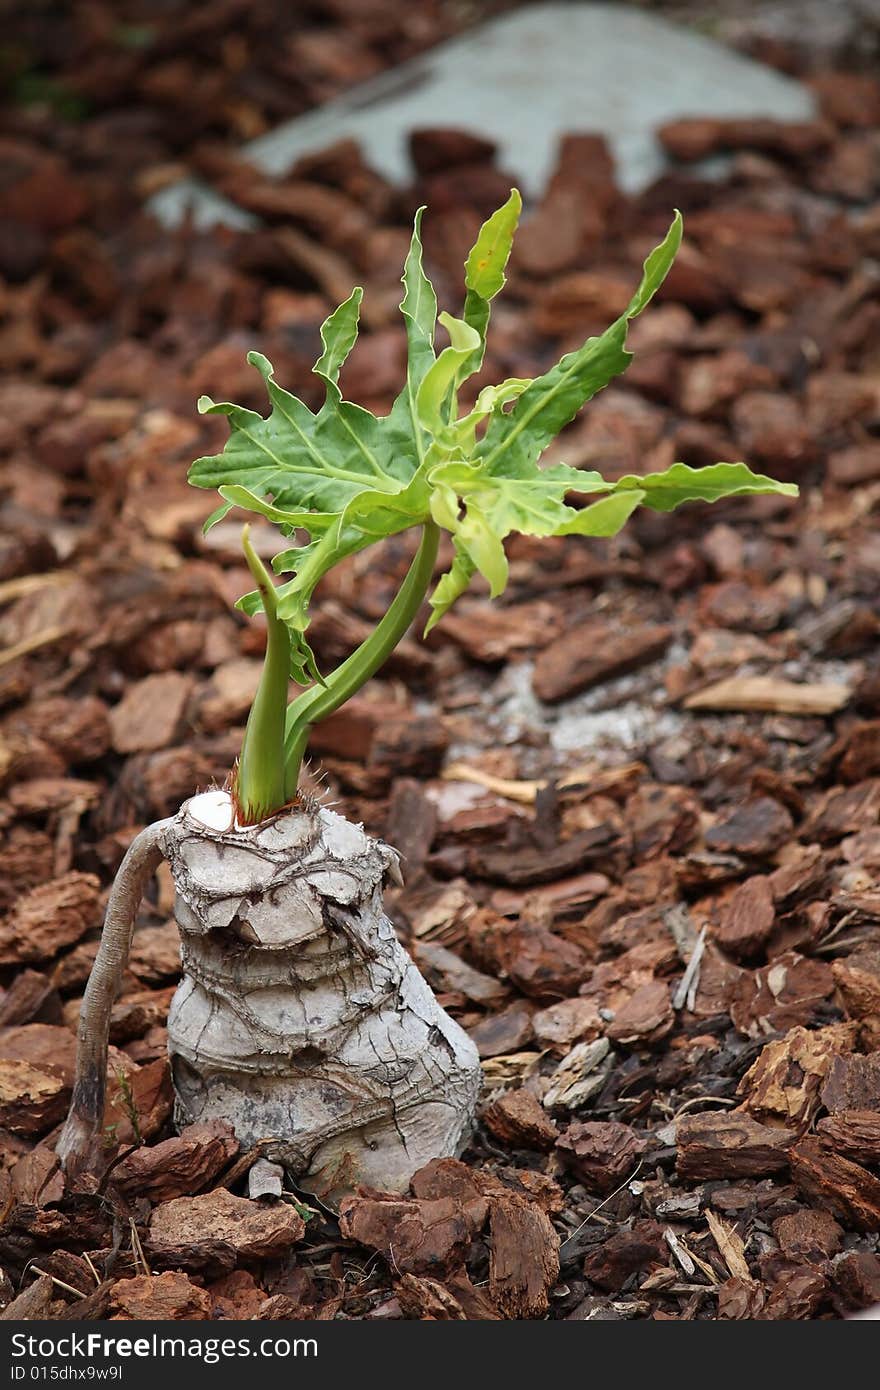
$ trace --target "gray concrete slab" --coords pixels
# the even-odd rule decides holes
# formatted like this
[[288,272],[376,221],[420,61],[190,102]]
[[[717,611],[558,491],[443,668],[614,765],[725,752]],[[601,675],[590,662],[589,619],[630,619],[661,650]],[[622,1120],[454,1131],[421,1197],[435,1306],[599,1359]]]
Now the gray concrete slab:
[[[526,194],[539,195],[552,168],[559,135],[568,131],[600,131],[609,138],[623,189],[635,191],[649,183],[663,167],[663,156],[652,133],[660,123],[686,116],[768,116],[789,120],[810,118],[815,107],[805,86],[694,31],[628,5],[578,2],[538,4],[498,18],[449,41],[244,146],[243,156],[272,175],[284,174],[298,158],[347,136],[359,140],[370,163],[393,182],[405,183],[411,176],[406,137],[413,128],[443,124],[471,129],[498,141],[500,164],[518,178]],[[192,182],[164,189],[151,203],[163,221],[177,222],[189,203],[198,221],[247,225],[247,216]]]

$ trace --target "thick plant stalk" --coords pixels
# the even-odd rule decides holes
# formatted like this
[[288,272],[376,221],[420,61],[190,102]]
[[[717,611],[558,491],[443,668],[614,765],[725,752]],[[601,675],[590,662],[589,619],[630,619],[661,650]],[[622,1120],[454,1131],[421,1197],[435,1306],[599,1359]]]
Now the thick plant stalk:
[[407,632],[422,606],[432,579],[439,546],[440,530],[431,520],[423,525],[421,540],[404,581],[386,613],[369,636],[328,678],[324,686],[317,685],[305,691],[288,706],[286,714],[286,790],[291,800],[297,789],[301,762],[305,752],[311,727],[337,710],[359,690],[383,665]]
[[267,650],[260,683],[251,708],[235,778],[236,801],[240,818],[249,823],[256,823],[285,805],[284,740],[288,685],[290,676],[291,642],[288,626],[278,617],[276,592],[265,567],[251,544],[247,525],[243,534],[243,547],[246,559],[262,600],[267,623]]
[[84,996],[79,1019],[76,1070],[71,1106],[57,1146],[65,1170],[72,1175],[95,1166],[100,1157],[105,1098],[110,1013],[121,986],[122,977],[128,961],[135,918],[146,886],[164,856],[162,837],[169,820],[149,825],[135,837],[121,863],[108,900],[100,945]]
[[178,1125],[221,1116],[232,1123],[243,1146],[265,1141],[267,1157],[283,1163],[301,1188],[331,1203],[359,1182],[387,1190],[403,1190],[414,1172],[430,1159],[459,1152],[470,1129],[480,1078],[477,1051],[465,1032],[442,1010],[382,911],[382,880],[398,873],[396,854],[333,812],[316,806],[291,809],[257,826],[233,828],[228,798],[218,792],[189,802],[163,834],[176,891],[175,911],[183,941],[183,980],[172,1003],[168,1026]]
[[164,853],[175,886],[175,913],[182,937],[183,978],[170,1008],[168,1031],[178,1126],[217,1117],[231,1122],[244,1148],[263,1141],[266,1157],[283,1163],[301,1188],[332,1204],[359,1182],[390,1191],[404,1191],[413,1173],[431,1159],[460,1152],[470,1129],[481,1076],[476,1048],[464,1032],[443,1010],[398,939],[382,908],[383,881],[399,876],[396,853],[341,817],[316,805],[299,805],[253,826],[238,826],[229,794],[217,791],[192,798],[174,818],[148,828],[132,844],[111,895],[101,946],[82,1008],[75,1094],[58,1149],[69,1173],[91,1165],[99,1157],[110,1011],[128,955],[132,925],[143,887]]

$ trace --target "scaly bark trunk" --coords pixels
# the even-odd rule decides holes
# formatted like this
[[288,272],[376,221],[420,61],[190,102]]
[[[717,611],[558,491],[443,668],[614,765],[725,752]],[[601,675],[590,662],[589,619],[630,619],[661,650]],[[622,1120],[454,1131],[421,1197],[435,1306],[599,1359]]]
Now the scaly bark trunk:
[[382,911],[382,881],[398,872],[395,853],[328,809],[296,807],[255,826],[234,829],[228,797],[210,794],[192,799],[161,831],[161,844],[170,865],[176,892],[175,914],[181,931],[183,976],[169,1015],[169,1043],[179,1125],[219,1116],[231,1122],[243,1146],[267,1140],[267,1156],[283,1163],[301,1188],[332,1204],[359,1181],[386,1190],[404,1190],[413,1172],[430,1159],[459,1152],[470,1129],[481,1076],[476,1050],[464,1031],[442,1010]]

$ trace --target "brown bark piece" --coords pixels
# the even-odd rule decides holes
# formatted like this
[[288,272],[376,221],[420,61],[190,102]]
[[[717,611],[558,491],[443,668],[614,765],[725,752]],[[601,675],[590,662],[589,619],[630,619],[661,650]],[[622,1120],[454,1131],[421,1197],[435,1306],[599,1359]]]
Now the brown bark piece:
[[113,1182],[131,1196],[145,1195],[156,1204],[182,1196],[191,1196],[208,1186],[237,1155],[239,1146],[231,1127],[218,1119],[204,1124],[188,1126],[179,1135],[152,1146],[138,1149],[114,1169]]
[[611,824],[602,824],[591,830],[549,848],[533,847],[529,845],[516,848],[478,849],[473,852],[470,861],[471,872],[476,876],[514,887],[529,887],[553,881],[566,875],[575,873],[598,857],[607,855],[608,846],[617,838],[617,833]]
[[616,1012],[613,1021],[607,1025],[606,1035],[610,1040],[624,1045],[649,1044],[658,1042],[670,1032],[674,1024],[674,1015],[671,1004],[669,984],[661,980],[653,980],[637,987],[631,996]]
[[591,967],[587,955],[581,948],[546,929],[523,922],[504,931],[495,942],[498,963],[516,987],[523,993],[542,1002],[550,1002],[574,993],[590,972]]
[[817,1134],[839,1153],[869,1167],[880,1165],[880,1110],[843,1109],[817,1123]]
[[790,1156],[792,1178],[803,1194],[828,1209],[847,1225],[869,1232],[880,1230],[880,1180],[864,1168],[834,1152],[824,1140],[809,1135],[792,1148]]
[[475,1288],[463,1271],[458,1271],[447,1278],[444,1283],[410,1274],[403,1275],[394,1285],[401,1310],[406,1318],[424,1320],[499,1320],[500,1315],[489,1297],[480,1288]]
[[17,1202],[38,1207],[56,1204],[64,1197],[65,1181],[60,1169],[60,1159],[48,1145],[41,1144],[21,1157],[9,1172],[11,1190]]
[[232,1320],[251,1319],[260,1316],[262,1307],[266,1300],[266,1293],[256,1282],[250,1271],[239,1269],[211,1283],[207,1289],[211,1299],[212,1317]]
[[839,1252],[844,1234],[842,1228],[830,1213],[824,1210],[807,1208],[779,1218],[773,1224],[773,1231],[784,1254],[812,1262],[820,1262],[831,1257]]
[[543,600],[513,605],[503,608],[487,608],[482,604],[459,604],[444,618],[443,636],[458,646],[473,660],[489,666],[497,665],[520,652],[544,648],[560,637],[562,630],[562,620],[553,604]]
[[151,675],[130,685],[122,700],[109,712],[113,745],[116,752],[125,754],[165,749],[174,741],[183,722],[186,706],[194,685],[193,678],[175,671]]
[[141,1275],[114,1283],[110,1298],[110,1317],[115,1320],[134,1320],[155,1321],[184,1320],[188,1321],[209,1320],[212,1316],[211,1298],[205,1290],[193,1284],[185,1274],[175,1271],[166,1271],[157,1275]]
[[602,623],[591,622],[567,632],[561,640],[544,650],[536,662],[533,679],[535,694],[546,703],[557,703],[602,682],[628,673],[660,657],[671,640],[672,630],[666,626],[642,625],[623,629]]
[[785,1275],[775,1284],[764,1307],[756,1316],[761,1320],[812,1320],[819,1310],[828,1290],[829,1282],[825,1274],[814,1266],[804,1265],[786,1271]]
[[490,1204],[489,1242],[490,1246],[489,1288],[491,1297],[505,1317],[513,1319],[542,1318],[549,1307],[549,1293],[559,1276],[559,1238],[549,1219],[536,1203],[527,1201],[512,1194],[493,1198]]
[[689,848],[693,842],[699,826],[699,806],[690,789],[674,786],[670,787],[649,783],[641,786],[627,800],[625,806],[625,819],[632,836],[633,851],[637,859],[648,861],[667,853],[677,853]]
[[732,1277],[718,1287],[717,1315],[719,1320],[753,1320],[758,1317],[766,1301],[766,1294],[762,1285],[757,1280]]
[[595,1000],[582,997],[562,1000],[535,1013],[532,1019],[534,1034],[541,1043],[566,1047],[579,1040],[593,1040],[604,1034],[607,1024],[599,1012],[599,1007]]
[[820,798],[802,829],[803,837],[822,843],[833,842],[877,825],[880,814],[880,778],[870,778],[843,789],[833,788]]
[[801,1027],[793,1029],[782,1039],[768,1043],[739,1084],[738,1091],[743,1098],[742,1108],[763,1122],[780,1124],[802,1131],[808,1128],[820,1105],[820,1089],[839,1054],[850,1050],[856,1044],[856,1025],[843,1024],[813,1031]]
[[[490,1293],[492,1300],[505,1317],[518,1318],[543,1315],[548,1305],[548,1293],[559,1274],[559,1240],[544,1209],[549,1192],[538,1193],[535,1200],[525,1181],[542,1175],[524,1174],[518,1191],[490,1173],[474,1171],[456,1159],[440,1159],[428,1164],[415,1175],[412,1181],[412,1189],[423,1202],[449,1200],[467,1217],[474,1233],[485,1224],[488,1202],[490,1255]],[[548,1203],[556,1210],[556,1202]]]
[[505,1094],[484,1109],[482,1118],[486,1126],[495,1137],[515,1148],[519,1147],[550,1151],[558,1139],[558,1130],[536,1097],[528,1090],[521,1088]]
[[394,781],[391,793],[385,835],[386,842],[393,846],[400,856],[402,872],[406,880],[411,882],[417,878],[431,849],[437,828],[438,816],[436,807],[419,782],[413,779],[399,778]]
[[729,415],[739,447],[753,459],[784,473],[793,472],[813,455],[815,446],[800,403],[792,397],[783,393],[761,390],[750,390],[742,393],[733,404]]
[[837,1056],[831,1063],[826,1081],[822,1089],[822,1103],[832,1114],[844,1110],[865,1110],[880,1111],[880,1051],[864,1055]]
[[16,1134],[35,1135],[44,1133],[64,1117],[70,1093],[70,1085],[60,1068],[47,1064],[36,1066],[20,1060],[0,1060],[0,1125]]
[[110,745],[110,733],[107,707],[101,699],[93,696],[85,696],[75,700],[63,696],[31,701],[9,725],[10,731],[38,736],[61,754],[68,764],[79,764],[96,761],[106,753]]
[[[114,1043],[121,1045],[141,1036],[150,1028],[165,1023],[176,986],[172,985],[160,990],[143,990],[124,995],[112,1007],[110,1022],[110,1038]],[[78,1029],[81,1006],[81,1000],[75,999],[66,1004],[63,1012],[65,1021],[72,1030]]]
[[835,451],[828,458],[828,476],[836,483],[842,486],[852,486],[870,482],[880,477],[880,443],[867,441]]
[[797,683],[772,676],[731,676],[702,689],[687,697],[684,702],[685,708],[695,710],[741,712],[763,712],[797,716],[822,716],[834,713],[847,705],[851,695],[849,687],[838,683]]
[[0,1028],[28,1023],[37,1018],[50,1023],[58,1023],[61,1017],[61,1006],[59,997],[49,977],[37,971],[25,969],[16,975],[0,1004]]
[[21,1321],[31,1321],[44,1319],[49,1316],[52,1302],[56,1291],[52,1280],[47,1274],[39,1277],[20,1292],[0,1313],[0,1320]]
[[705,837],[707,846],[716,852],[740,854],[749,857],[769,857],[793,835],[793,823],[790,814],[780,803],[769,797],[754,797],[744,803],[727,818],[709,829]]
[[487,1008],[497,1005],[509,997],[509,991],[503,983],[479,971],[468,964],[452,951],[434,942],[423,941],[414,944],[412,951],[415,961],[433,987],[438,990],[463,994],[470,1001]]
[[556,1146],[566,1165],[589,1191],[604,1194],[611,1192],[632,1173],[645,1149],[645,1140],[628,1126],[617,1121],[601,1122],[574,1122],[559,1138]]
[[823,117],[839,126],[870,129],[880,123],[880,82],[871,74],[852,71],[827,71],[811,76],[808,83],[818,98]]
[[370,757],[375,740],[384,724],[406,712],[398,702],[365,695],[355,697],[317,726],[311,746],[314,751],[330,755],[338,759],[366,763]]
[[449,126],[435,127],[419,127],[410,131],[408,139],[411,158],[417,173],[424,176],[462,165],[491,163],[497,148],[495,142],[467,130]]
[[38,1067],[45,1064],[59,1069],[67,1081],[73,1081],[76,1053],[76,1038],[66,1027],[35,1023],[6,1028],[0,1032],[0,1059],[12,1061],[21,1060]]
[[748,1037],[760,1038],[768,1033],[810,1023],[818,1011],[834,992],[834,980],[831,967],[826,961],[803,957],[794,952],[787,952],[759,970],[740,974],[729,990],[727,997],[731,1018],[738,1030]]
[[298,1212],[286,1202],[253,1202],[234,1196],[223,1187],[200,1196],[175,1198],[156,1207],[151,1217],[147,1245],[154,1261],[188,1270],[230,1269],[239,1261],[278,1258],[301,1240],[305,1232],[305,1224]]
[[436,1280],[423,1278],[407,1273],[397,1280],[394,1286],[401,1312],[405,1318],[432,1321],[467,1320],[460,1302],[448,1288]]
[[452,1158],[443,1158],[430,1161],[412,1177],[411,1186],[414,1196],[421,1200],[434,1200],[446,1197],[452,1198],[463,1206],[475,1230],[481,1229],[485,1222],[488,1210],[484,1193],[485,1175],[472,1169],[460,1160]]
[[134,975],[152,985],[163,983],[169,978],[179,976],[181,965],[181,948],[179,932],[176,923],[172,920],[160,926],[143,928],[134,933],[128,967]]
[[531,1011],[524,1003],[517,1002],[483,1020],[469,1029],[469,1033],[478,1050],[480,1057],[484,1059],[516,1052],[525,1047],[534,1037]]
[[[53,876],[55,855],[53,843],[44,832],[34,830],[26,826],[15,826],[0,842],[0,911],[7,911],[13,907],[22,893],[48,881]],[[0,766],[2,766],[2,752],[0,752]]]
[[795,1137],[790,1131],[760,1124],[743,1110],[733,1112],[709,1113],[685,1116],[678,1124],[676,1140],[677,1150],[677,1170],[681,1178],[689,1179],[759,1177],[785,1170],[788,1164],[788,1154]]
[[866,1251],[850,1253],[835,1263],[832,1269],[834,1288],[846,1310],[852,1311],[880,1305],[880,1256]]
[[138,1132],[136,1136],[130,1113],[130,1106],[119,1085],[112,1059],[108,1071],[107,1097],[104,1118],[104,1129],[109,1127],[119,1145],[128,1145],[142,1140],[148,1142],[161,1130],[171,1115],[173,1096],[170,1070],[167,1057],[164,1053],[161,1057],[134,1069],[127,1075],[131,1101],[137,1114]]
[[43,151],[28,143],[7,137],[3,142],[2,153],[6,186],[6,217],[36,230],[56,232],[77,222],[87,213],[89,201],[83,182],[60,156]]
[[682,161],[695,161],[723,151],[749,149],[799,160],[826,148],[832,139],[832,128],[823,121],[787,122],[768,117],[732,117],[728,118],[688,117],[666,123],[658,129],[658,137],[669,154]]
[[873,775],[880,771],[880,721],[875,720],[855,727],[845,737],[838,767],[839,774],[844,782],[858,783],[868,774]]
[[[564,1210],[566,1199],[563,1189],[553,1178],[544,1173],[531,1169],[518,1169],[503,1167],[499,1169],[499,1176],[503,1181],[505,1188],[512,1187],[514,1191],[537,1203],[547,1215],[558,1214]],[[491,1197],[491,1192],[484,1174],[483,1179],[483,1190]]]
[[464,1206],[453,1198],[445,1196],[427,1200],[391,1200],[378,1196],[357,1195],[343,1198],[340,1208],[340,1230],[345,1237],[380,1252],[395,1271],[420,1275],[442,1276],[463,1264],[474,1236],[485,1218],[485,1207]]
[[758,875],[747,880],[736,889],[722,911],[721,921],[714,937],[720,946],[738,959],[748,959],[754,957],[765,945],[773,929],[775,921],[775,907],[770,881],[767,877]]
[[666,1263],[668,1252],[662,1229],[656,1222],[639,1221],[630,1229],[621,1229],[613,1234],[595,1251],[586,1258],[584,1268],[585,1277],[598,1287],[614,1294],[619,1294],[628,1280],[635,1274],[649,1273]]
[[43,962],[51,960],[63,949],[74,944],[100,923],[101,885],[95,875],[72,871],[59,878],[35,888],[23,895],[0,925],[0,964]]
[[833,977],[842,997],[848,1014],[855,1019],[865,1019],[880,1015],[880,951],[874,946],[869,945],[859,948],[850,955],[832,963]]

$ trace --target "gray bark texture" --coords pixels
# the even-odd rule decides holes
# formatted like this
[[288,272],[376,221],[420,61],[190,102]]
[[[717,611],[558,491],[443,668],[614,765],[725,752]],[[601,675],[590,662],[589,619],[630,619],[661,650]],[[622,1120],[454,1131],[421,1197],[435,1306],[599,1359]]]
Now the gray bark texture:
[[176,890],[175,913],[182,937],[183,978],[172,1003],[168,1027],[178,1126],[219,1117],[231,1122],[243,1146],[264,1142],[265,1157],[284,1164],[299,1187],[332,1205],[358,1182],[389,1191],[404,1191],[412,1174],[430,1159],[459,1153],[470,1131],[481,1071],[474,1044],[441,1007],[397,938],[382,906],[383,881],[398,873],[395,852],[328,809],[296,807],[256,826],[216,830],[196,817],[197,798],[162,828],[162,843]]

